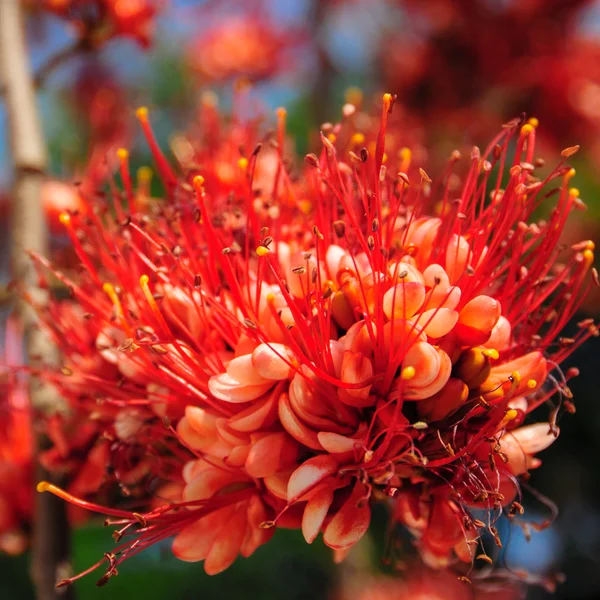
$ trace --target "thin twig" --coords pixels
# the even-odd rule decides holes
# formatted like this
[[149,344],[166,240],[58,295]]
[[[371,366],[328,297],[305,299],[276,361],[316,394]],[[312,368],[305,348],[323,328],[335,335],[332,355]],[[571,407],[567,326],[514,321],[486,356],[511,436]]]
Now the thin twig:
[[[23,248],[43,253],[47,251],[47,232],[40,200],[41,190],[47,163],[47,154],[36,102],[34,83],[31,74],[25,42],[24,25],[20,0],[0,0],[0,72],[3,76],[9,129],[9,146],[14,167],[11,252],[12,275],[22,289],[33,298],[36,304],[42,306],[47,302],[47,296],[39,287],[35,269]],[[38,494],[32,546],[32,574],[38,600],[54,600],[73,597],[74,591],[58,592],[54,585],[69,569],[70,537],[66,519],[64,503],[57,502],[47,494]],[[58,357],[55,349],[40,329],[35,311],[23,301],[17,304],[18,313],[23,322],[28,360],[31,365],[57,364]],[[62,400],[52,388],[33,378],[30,389],[30,399],[37,415],[62,409]],[[45,479],[48,475],[38,464],[37,475]],[[38,447],[42,447],[44,440],[37,439]]]

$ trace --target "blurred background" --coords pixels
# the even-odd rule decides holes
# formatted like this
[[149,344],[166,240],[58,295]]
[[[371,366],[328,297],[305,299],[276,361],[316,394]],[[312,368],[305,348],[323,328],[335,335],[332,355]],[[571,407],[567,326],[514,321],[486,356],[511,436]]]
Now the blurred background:
[[[573,218],[565,243],[600,238],[600,2],[585,0],[213,0],[23,0],[27,15],[26,28],[32,70],[38,74],[38,99],[50,155],[51,184],[44,188],[43,204],[51,239],[51,253],[59,258],[68,246],[58,222],[58,214],[76,200],[64,184],[105,176],[108,153],[121,146],[130,147],[134,168],[152,162],[139,134],[133,114],[139,104],[150,106],[159,143],[176,150],[177,132],[188,132],[202,98],[213,92],[223,107],[231,106],[233,87],[243,81],[252,84],[252,98],[267,114],[278,106],[287,106],[289,129],[299,157],[313,146],[317,124],[338,119],[343,102],[369,101],[385,91],[399,95],[394,109],[407,145],[417,151],[433,176],[454,149],[486,144],[505,121],[523,114],[539,119],[539,155],[552,162],[564,147],[582,145],[573,163],[577,170],[576,184],[588,209]],[[542,455],[544,466],[533,474],[531,484],[558,505],[560,513],[554,525],[526,542],[520,529],[507,533],[506,562],[522,565],[534,574],[565,574],[553,597],[573,600],[600,598],[600,412],[597,408],[600,344],[595,337],[568,361],[582,372],[572,383],[577,412],[561,421],[561,440]],[[204,598],[310,599],[358,597],[348,584],[360,573],[378,573],[383,519],[359,559],[340,569],[332,566],[329,552],[317,543],[307,547],[299,532],[279,531],[274,541],[218,577],[207,578],[200,564],[183,564],[171,556],[167,547],[154,549],[128,562],[107,589],[95,589],[93,577],[76,584],[78,598]],[[11,164],[4,107],[0,96],[0,284],[8,283]],[[0,553],[0,599],[33,598],[26,553],[10,557]],[[93,519],[73,533],[75,571],[83,570],[110,548],[110,534]],[[578,319],[600,316],[600,296],[589,297]],[[533,586],[526,597],[536,599],[551,597],[545,589]],[[526,508],[544,519],[547,510],[542,503]],[[445,599],[454,597],[450,584]]]

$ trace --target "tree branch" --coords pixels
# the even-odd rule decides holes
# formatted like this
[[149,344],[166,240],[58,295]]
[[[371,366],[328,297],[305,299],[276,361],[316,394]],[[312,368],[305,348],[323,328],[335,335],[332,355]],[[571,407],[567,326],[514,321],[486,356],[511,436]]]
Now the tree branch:
[[[28,62],[20,0],[0,0],[0,71],[3,77],[9,128],[9,143],[14,169],[11,249],[13,277],[28,294],[42,307],[47,301],[47,295],[38,287],[36,270],[23,249],[30,249],[44,254],[47,250],[47,231],[40,200],[40,194],[47,163],[46,149],[36,103],[34,84]],[[54,586],[58,578],[62,578],[69,567],[69,532],[65,515],[65,505],[48,494],[38,494],[32,546],[32,575],[39,600],[53,600],[72,597],[73,589],[58,592]],[[16,306],[24,326],[26,348],[30,365],[57,364],[59,359],[56,351],[39,327],[35,311],[23,301]],[[30,396],[36,415],[62,410],[62,400],[54,389],[33,378],[30,389]],[[37,475],[46,479],[48,474],[38,465]],[[41,439],[37,439],[38,448],[45,442]]]

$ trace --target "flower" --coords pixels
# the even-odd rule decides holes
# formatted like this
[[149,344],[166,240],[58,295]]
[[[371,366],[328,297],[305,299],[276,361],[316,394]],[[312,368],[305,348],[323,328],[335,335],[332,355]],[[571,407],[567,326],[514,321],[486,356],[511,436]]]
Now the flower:
[[10,373],[7,368],[16,366],[22,357],[20,324],[15,318],[9,318],[6,323],[6,330],[2,355],[2,368],[0,375],[0,551],[13,555],[22,553],[27,548],[28,542],[27,528],[31,522],[33,510],[33,495],[32,491],[33,473],[33,445],[31,419],[27,390],[23,378],[17,373]]
[[[118,547],[95,566],[108,562],[105,584],[125,558],[173,535],[173,554],[186,561],[204,560],[205,571],[216,574],[268,541],[276,527],[299,527],[310,544],[319,534],[340,560],[369,528],[373,502],[390,502],[394,518],[412,532],[423,561],[434,568],[479,558],[490,561],[481,540],[487,532],[500,543],[495,523],[503,511],[516,520],[522,511],[518,477],[540,463],[534,455],[557,438],[559,415],[574,408],[567,382],[577,371],[560,372],[559,364],[598,329],[584,320],[573,338],[558,337],[598,275],[593,269],[593,242],[585,241],[565,250],[558,243],[570,212],[583,206],[577,190],[568,186],[575,173],[565,162],[577,149],[566,149],[559,164],[539,178],[535,154],[536,122],[511,121],[482,152],[474,147],[462,172],[460,153],[454,152],[445,174],[434,182],[422,168],[411,167],[411,152],[388,141],[394,97],[385,94],[378,130],[356,130],[353,105],[345,105],[343,122],[323,131],[321,154],[307,154],[303,176],[292,177],[283,157],[286,111],[278,110],[272,157],[277,166],[267,190],[256,189],[254,177],[267,138],[254,138],[255,124],[235,119],[222,124],[212,105],[206,106],[210,135],[201,151],[191,145],[182,175],[177,176],[155,141],[146,108],[137,111],[165,190],[165,201],[148,209],[137,204],[127,169],[127,153],[121,153],[122,196],[114,195],[116,220],[101,198],[89,198],[85,215],[74,213],[61,216],[84,270],[72,280],[35,254],[38,265],[50,268],[73,296],[68,302],[56,301],[43,318],[66,356],[63,372],[45,371],[73,406],[97,413],[114,433],[147,450],[165,498],[143,514],[90,503],[42,481],[38,489],[116,518]],[[525,416],[556,398],[547,424],[522,426]],[[554,195],[558,200],[547,221],[533,221],[535,208]],[[229,155],[229,176],[223,179],[222,160]],[[215,160],[194,161],[195,152]]]
[[111,38],[119,36],[130,37],[143,47],[148,47],[151,43],[154,26],[153,20],[157,13],[161,3],[157,0],[34,0],[34,6],[52,13],[71,22],[78,30],[82,39],[86,38],[95,45],[101,45]]

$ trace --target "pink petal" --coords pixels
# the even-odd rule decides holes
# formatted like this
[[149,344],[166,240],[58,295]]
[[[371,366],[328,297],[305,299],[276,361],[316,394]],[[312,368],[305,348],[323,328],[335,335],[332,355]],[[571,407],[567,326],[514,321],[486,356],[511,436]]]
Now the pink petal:
[[247,385],[261,385],[266,383],[265,378],[259,375],[255,370],[253,366],[252,354],[246,354],[233,359],[227,364],[226,371],[228,375],[240,385],[246,386]]

